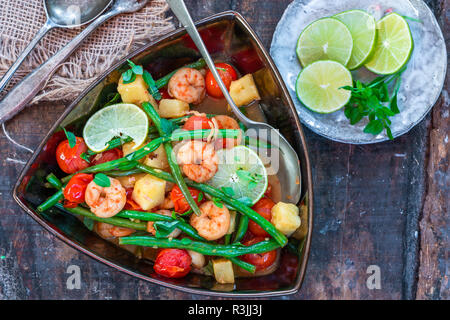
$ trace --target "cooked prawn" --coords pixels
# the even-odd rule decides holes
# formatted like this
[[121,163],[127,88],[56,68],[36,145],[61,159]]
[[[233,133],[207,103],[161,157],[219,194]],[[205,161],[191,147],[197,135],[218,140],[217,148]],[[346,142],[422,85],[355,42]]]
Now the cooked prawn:
[[130,235],[135,232],[135,230],[127,228],[115,226],[110,224],[100,222],[96,222],[95,227],[96,232],[101,236],[106,239],[116,237],[122,237]]
[[182,165],[182,169],[185,175],[190,179],[196,182],[203,183],[209,180],[214,176],[218,169],[218,164],[219,160],[212,144],[199,140],[190,140],[190,141],[183,143],[178,150],[177,155],[177,160],[180,165]]
[[[237,121],[231,117],[224,115],[218,115],[213,118],[217,123],[219,129],[235,129],[239,130],[241,129]],[[216,140],[215,145],[216,149],[226,148],[228,149],[240,144],[242,139],[242,134],[241,132],[239,136],[237,139],[229,138],[221,138]]]
[[223,205],[221,209],[215,205],[213,201],[208,201],[202,204],[201,204],[199,208],[202,214],[198,216],[192,213],[190,220],[190,224],[198,231],[199,235],[210,241],[219,239],[225,235],[228,231],[230,224],[230,219],[231,221],[229,210]]
[[110,187],[102,187],[98,185],[93,181],[88,184],[85,195],[85,203],[89,206],[91,211],[97,216],[103,218],[108,218],[113,216],[120,212],[124,207],[126,203],[126,190],[117,179],[110,178]]
[[[156,231],[154,227],[154,222],[150,221],[147,224],[147,231],[153,235],[157,234],[156,233]],[[168,238],[176,238],[181,234],[181,230],[177,229],[175,229],[169,234]],[[169,210],[157,210],[156,213],[167,216],[171,216],[172,214],[173,213]]]
[[206,92],[205,87],[205,81],[204,77],[201,72],[195,69],[191,68],[181,68],[173,75],[169,81],[168,86],[168,91],[169,95],[179,100],[189,103],[197,104],[201,102],[205,96]]

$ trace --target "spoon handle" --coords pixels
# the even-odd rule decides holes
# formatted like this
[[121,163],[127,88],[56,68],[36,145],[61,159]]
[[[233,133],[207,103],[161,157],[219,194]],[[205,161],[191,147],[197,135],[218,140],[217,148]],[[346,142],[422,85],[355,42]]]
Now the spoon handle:
[[199,50],[200,53],[205,60],[207,65],[212,73],[214,78],[218,84],[224,96],[231,108],[233,112],[240,121],[245,124],[249,124],[249,121],[236,105],[233,100],[221,78],[209,53],[193,21],[183,0],[166,0],[175,15],[178,19],[183,25],[193,41]]
[[37,44],[44,36],[44,35],[55,26],[48,19],[46,22],[37,33],[33,39],[19,56],[12,66],[9,68],[0,81],[0,92],[2,92],[9,82],[14,74],[26,58],[34,48]]
[[11,118],[23,109],[46,84],[48,80],[58,68],[72,53],[83,41],[84,39],[100,25],[107,20],[118,13],[115,11],[109,11],[98,17],[64,47],[53,56],[28,75],[19,83],[9,91],[7,95],[0,102],[0,124]]

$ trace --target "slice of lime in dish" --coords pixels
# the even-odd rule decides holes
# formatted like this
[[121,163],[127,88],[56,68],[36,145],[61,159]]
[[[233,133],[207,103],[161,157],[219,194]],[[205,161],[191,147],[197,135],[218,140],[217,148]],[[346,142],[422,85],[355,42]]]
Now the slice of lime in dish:
[[297,56],[303,67],[308,65],[313,62],[320,60],[333,60],[339,62],[344,65],[347,65],[351,57],[353,42],[352,36],[348,28],[339,20],[332,18],[322,18],[312,23],[305,28],[300,35],[297,44],[296,50]]
[[306,107],[313,111],[320,113],[329,113],[337,111],[346,105],[350,99],[352,93],[348,90],[342,89],[343,86],[352,86],[352,76],[349,70],[339,63],[334,61],[329,60],[327,61],[318,61],[311,64],[302,70],[298,77],[296,84],[296,92],[299,99]]
[[105,150],[108,146],[108,142],[115,137],[131,137],[135,144],[136,148],[143,144],[147,137],[149,122],[147,115],[141,108],[133,104],[126,104],[122,103],[109,106],[101,109],[89,118],[83,130],[83,137],[88,148],[95,152],[100,152]]
[[256,152],[244,146],[237,146],[230,149],[222,149],[217,152],[219,159],[218,171],[208,183],[210,185],[224,192],[229,196],[237,200],[254,205],[264,194],[268,185],[268,180],[266,168]]
[[347,69],[353,70],[362,66],[372,53],[375,47],[376,35],[376,22],[374,17],[366,12],[361,10],[349,10],[333,16],[335,18],[344,23],[351,33],[353,40],[353,47],[351,57],[347,65]]
[[396,13],[391,13],[377,21],[377,26],[378,34],[373,55],[365,65],[366,68],[373,72],[381,75],[392,74],[400,70],[409,60],[413,47],[413,41],[410,29],[408,23],[403,17]]

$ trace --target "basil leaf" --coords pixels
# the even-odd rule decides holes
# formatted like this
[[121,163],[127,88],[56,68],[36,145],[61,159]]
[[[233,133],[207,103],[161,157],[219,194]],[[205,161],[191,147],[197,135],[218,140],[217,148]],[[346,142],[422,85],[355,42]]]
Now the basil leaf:
[[89,163],[90,163],[90,161],[89,156],[85,153],[83,152],[80,156],[82,159]]
[[160,221],[154,222],[153,226],[156,230],[155,237],[160,238],[167,238],[176,228],[180,222],[180,221],[176,220],[178,221],[169,221],[171,222],[165,221]]
[[91,232],[94,229],[95,221],[90,218],[86,217],[84,217],[83,219],[83,223]]
[[99,174],[96,174],[93,181],[99,186],[102,187],[110,187],[111,184],[110,179],[109,177],[102,173],[97,173]]
[[69,143],[70,148],[74,148],[76,144],[76,137],[72,132],[68,131],[64,128],[63,129],[64,131]]
[[130,60],[127,60],[128,63],[132,71],[135,75],[142,75],[143,73],[143,67],[139,65],[137,65]]
[[161,118],[161,128],[164,133],[164,134],[169,135],[178,127],[170,121],[164,118]]

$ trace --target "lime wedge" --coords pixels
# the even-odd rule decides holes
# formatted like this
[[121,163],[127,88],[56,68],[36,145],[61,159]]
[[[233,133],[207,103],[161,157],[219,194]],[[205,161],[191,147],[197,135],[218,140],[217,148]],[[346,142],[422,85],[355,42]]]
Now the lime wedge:
[[329,61],[318,61],[311,64],[302,70],[298,77],[296,84],[296,92],[299,99],[305,106],[313,111],[320,113],[330,113],[338,110],[347,104],[351,96],[351,91],[339,88],[346,86],[352,86],[352,77],[350,71],[341,64],[337,62],[328,60]]
[[373,55],[365,65],[366,68],[375,73],[384,75],[385,74],[392,74],[400,70],[408,61],[413,48],[413,41],[409,26],[405,19],[397,13],[390,13],[377,22],[377,26],[378,34]]
[[133,104],[116,104],[101,109],[89,118],[83,130],[83,137],[88,148],[95,152],[100,152],[105,150],[108,146],[108,142],[115,137],[131,137],[135,144],[136,148],[140,146],[145,140],[147,136],[149,124],[148,118],[145,112],[140,108]]
[[353,47],[352,54],[347,66],[350,70],[356,69],[363,65],[365,61],[369,58],[375,46],[376,34],[376,22],[374,17],[362,10],[349,10],[336,15],[333,17],[344,23],[351,33],[353,40]]
[[348,28],[343,23],[336,19],[332,18],[324,18],[316,21],[307,26],[301,33],[297,43],[296,52],[299,59],[303,67],[304,67],[315,61],[322,60],[333,60],[339,62],[344,65],[346,65],[350,59],[353,46],[353,42],[351,34]]
[[222,149],[217,152],[219,159],[218,171],[208,183],[210,185],[215,187],[224,192],[229,196],[237,200],[250,204],[255,204],[264,194],[268,185],[268,181],[266,169],[263,163],[256,152],[244,146],[237,146],[230,149]]

